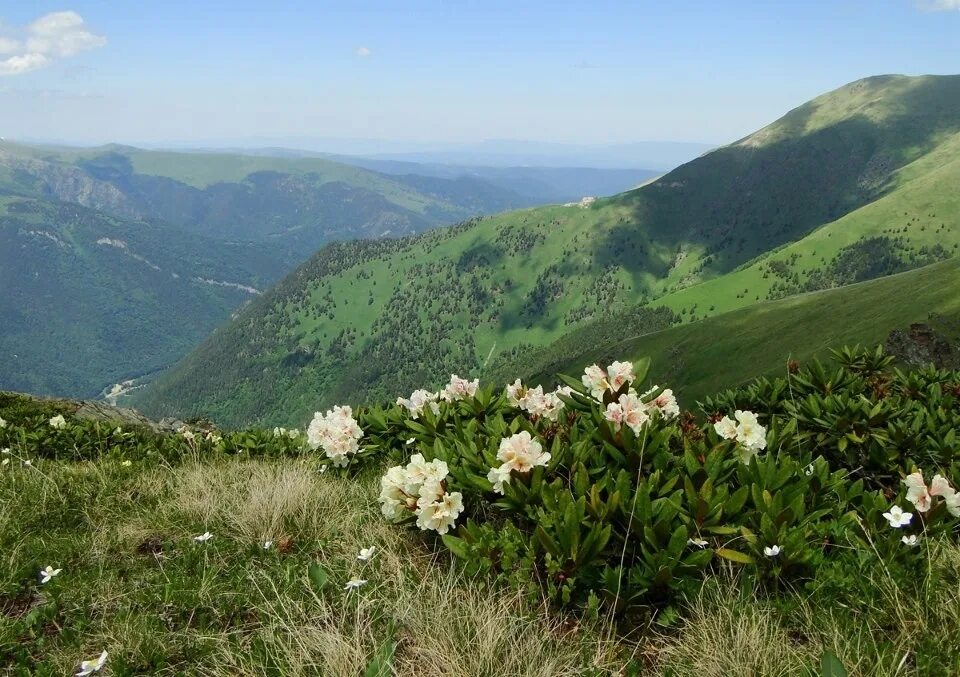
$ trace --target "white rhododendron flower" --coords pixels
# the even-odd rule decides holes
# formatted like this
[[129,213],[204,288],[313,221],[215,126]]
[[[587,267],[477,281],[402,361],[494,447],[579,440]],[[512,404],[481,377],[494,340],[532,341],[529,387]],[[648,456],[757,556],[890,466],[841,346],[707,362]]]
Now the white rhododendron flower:
[[610,388],[607,373],[597,365],[593,364],[585,369],[581,381],[590,391],[592,396],[599,401],[603,399],[603,394]]
[[520,402],[526,391],[526,387],[522,384],[520,379],[516,379],[513,384],[508,384],[505,389],[507,398],[510,405],[516,407],[520,407]]
[[564,404],[560,398],[560,394],[568,395],[573,390],[569,387],[563,388],[558,388],[552,393],[545,392],[542,386],[531,388],[524,386],[518,378],[514,383],[506,385],[506,396],[511,405],[517,407],[535,417],[542,418],[553,421],[557,420]]
[[647,406],[652,410],[657,410],[663,418],[669,420],[678,416],[680,412],[678,403],[672,389],[665,389],[652,401]]
[[758,423],[757,415],[751,411],[735,410],[735,421],[726,416],[714,423],[714,428],[718,435],[724,439],[736,441],[738,446],[735,453],[740,461],[746,464],[762,450],[766,448],[766,428]]
[[521,473],[527,473],[537,466],[546,466],[551,457],[550,453],[544,452],[541,444],[525,430],[502,440],[498,449],[497,458],[502,462],[499,467],[491,468],[486,478],[493,484],[493,490],[497,493],[504,494],[503,485],[510,483],[511,471],[515,470]]
[[180,433],[183,438],[189,442],[192,442],[195,438],[195,434],[185,427],[180,429]]
[[274,437],[281,437],[286,436],[287,432],[286,428],[280,427],[275,427],[273,430]]
[[714,429],[721,438],[729,440],[737,439],[737,425],[729,416],[725,416],[714,424]]
[[914,514],[908,512],[904,512],[899,506],[893,505],[888,512],[883,513],[882,516],[887,520],[891,527],[896,528],[900,528],[909,524]]
[[359,588],[368,582],[367,579],[353,578],[348,581],[344,587],[344,590],[348,592]]
[[62,572],[62,569],[54,569],[49,565],[40,571],[40,581],[42,585],[47,583]]
[[766,429],[758,423],[757,417],[755,413],[748,411],[737,410],[734,415],[738,422],[737,429],[737,439],[740,444],[751,449],[761,450],[766,448]]
[[307,430],[307,440],[311,449],[322,449],[326,456],[331,459],[335,466],[342,467],[348,464],[349,456],[359,452],[359,441],[363,436],[363,431],[353,416],[352,409],[348,406],[335,406],[324,414],[316,412]]
[[106,664],[109,653],[104,649],[98,658],[90,660],[85,660],[81,662],[75,675],[77,677],[86,677],[101,670]]
[[529,472],[534,466],[546,466],[552,455],[543,451],[540,442],[532,437],[528,431],[523,431],[508,438],[504,438],[501,442],[498,450],[497,457],[502,463],[509,465],[512,469],[522,473]]
[[66,426],[66,421],[63,415],[57,415],[49,419],[49,426],[57,430],[62,429]]
[[214,536],[208,531],[198,536],[195,536],[193,540],[200,543],[204,543],[209,541]]
[[635,379],[632,363],[615,361],[608,366],[607,371],[608,388],[613,392],[619,391],[625,384],[632,383]]
[[472,382],[462,378],[452,373],[449,384],[441,391],[440,397],[445,401],[451,402],[474,397],[479,387],[479,380],[475,378]]
[[777,557],[781,552],[781,548],[776,544],[771,547],[764,547],[764,554],[769,557]]
[[445,494],[437,500],[427,503],[421,498],[418,502],[418,514],[417,525],[423,530],[435,530],[441,535],[446,534],[453,525],[463,509],[462,495],[459,491]]
[[960,492],[955,492],[950,496],[945,498],[945,505],[950,514],[955,517],[960,517]]
[[[426,406],[430,405],[432,406],[437,404],[438,394],[422,389],[418,389],[413,392],[409,398],[398,398],[396,402],[397,404],[406,408],[413,419],[418,419],[423,412]],[[435,414],[437,410],[433,409]]]
[[376,550],[376,546],[372,546],[368,548],[362,548],[357,556],[357,559],[365,562],[371,560],[375,556]]
[[614,423],[615,429],[619,431],[621,427],[627,425],[637,436],[649,419],[648,408],[636,395],[628,393],[620,396],[618,401],[608,405],[604,415],[607,420]]
[[512,469],[509,464],[504,463],[500,466],[491,468],[488,473],[487,478],[493,486],[493,491],[502,495],[504,492],[503,485],[510,483]]
[[910,535],[905,535],[901,538],[901,542],[910,547],[915,547],[918,543],[918,537],[912,534]]
[[416,524],[423,530],[433,530],[445,535],[453,525],[463,509],[462,495],[458,492],[447,492],[448,467],[444,461],[437,459],[428,462],[421,454],[414,454],[407,466],[396,466],[389,469],[381,478],[381,491],[379,499],[383,515],[388,519],[397,520],[412,513],[417,517]]

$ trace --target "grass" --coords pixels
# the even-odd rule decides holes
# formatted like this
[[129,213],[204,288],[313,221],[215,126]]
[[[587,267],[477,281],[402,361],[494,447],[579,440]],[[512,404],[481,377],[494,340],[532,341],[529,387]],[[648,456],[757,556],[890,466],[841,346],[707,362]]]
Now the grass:
[[[564,632],[563,620],[508,593],[460,577],[444,557],[433,555],[420,541],[386,524],[377,511],[373,479],[355,481],[321,476],[305,461],[197,461],[182,465],[125,468],[116,460],[75,464],[47,461],[0,470],[0,539],[5,567],[0,582],[0,667],[53,675],[65,674],[81,660],[109,650],[112,674],[294,674],[359,675],[372,666],[392,664],[395,674],[448,674],[575,675],[592,668],[612,672],[622,655],[601,633],[587,632],[576,638]],[[35,573],[50,563],[64,573],[41,587]],[[354,575],[370,581],[357,592],[347,593],[340,588]],[[318,563],[329,579],[320,589],[307,572]],[[373,545],[379,550],[371,563],[358,562],[357,551]],[[208,543],[195,543],[193,537],[208,530],[215,535]],[[266,539],[276,546],[264,551]]]
[[941,325],[955,325],[960,313],[960,259],[953,259],[916,270],[841,288],[804,294],[772,302],[764,302],[692,323],[672,327],[658,332],[622,339],[613,333],[580,340],[579,345],[591,345],[577,354],[545,350],[528,363],[529,373],[537,380],[549,380],[555,372],[579,373],[583,366],[599,360],[652,358],[651,379],[672,388],[689,404],[701,397],[744,382],[759,375],[781,374],[785,368],[784,355],[801,362],[828,355],[830,347],[842,345],[875,345],[883,343],[892,329],[904,329],[914,322],[930,322],[956,343],[958,331]]
[[[829,594],[799,590],[782,600],[760,598],[742,580],[717,578],[684,606],[684,620],[673,630],[611,628],[560,614],[503,589],[463,577],[444,555],[435,555],[418,535],[386,524],[376,510],[374,477],[351,479],[317,475],[309,461],[286,459],[267,461],[195,459],[184,464],[124,467],[115,459],[81,463],[42,461],[0,469],[0,542],[4,565],[0,577],[0,668],[14,674],[61,675],[106,648],[111,654],[106,674],[300,675],[517,675],[652,674],[672,675],[801,674],[817,664],[825,651],[836,654],[852,675],[923,674],[939,654],[950,665],[953,612],[960,603],[960,548],[947,546],[933,559],[948,585],[925,587],[916,595],[881,577],[870,582],[877,595],[852,608],[829,602]],[[64,571],[45,586],[37,583],[37,571],[49,564]],[[356,592],[343,592],[341,586],[354,575],[369,581]],[[377,555],[367,564],[355,559],[360,547],[377,546]],[[320,588],[308,573],[311,564],[321,567],[328,581]],[[215,536],[206,543],[195,543],[193,537],[208,530]]]

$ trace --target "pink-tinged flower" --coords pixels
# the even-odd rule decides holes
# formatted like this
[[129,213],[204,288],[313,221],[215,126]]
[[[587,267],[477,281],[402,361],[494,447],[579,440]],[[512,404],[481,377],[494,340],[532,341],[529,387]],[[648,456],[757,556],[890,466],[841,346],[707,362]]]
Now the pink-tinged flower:
[[928,492],[931,496],[940,496],[946,498],[951,496],[956,493],[947,479],[938,474],[935,474],[931,482]]
[[408,399],[402,398],[397,398],[397,404],[406,408],[414,420],[418,419],[422,414],[426,406],[436,403],[438,395],[424,389],[418,389],[413,392]]
[[580,381],[590,390],[592,396],[598,400],[602,400],[604,392],[609,389],[610,386],[606,372],[598,366],[594,364],[586,368]]
[[916,508],[921,513],[926,512],[930,509],[932,502],[931,496],[922,476],[921,472],[916,472],[907,476],[903,481],[907,488],[907,493],[906,497]]
[[608,366],[607,371],[607,377],[609,384],[609,389],[614,392],[618,391],[625,385],[634,381],[635,377],[633,370],[633,364],[630,362],[623,362],[615,361]]
[[437,500],[429,503],[418,504],[419,511],[417,523],[421,530],[433,530],[442,535],[446,534],[453,525],[463,509],[462,495],[459,491],[445,494]]
[[506,462],[501,465],[490,469],[487,476],[488,481],[493,485],[493,492],[504,495],[504,484],[510,484],[512,467]]
[[521,399],[522,399],[527,389],[522,383],[520,379],[516,379],[515,382],[506,386],[506,392],[507,398],[511,406],[519,407]]
[[616,403],[609,403],[604,417],[615,424],[617,431],[624,425],[630,428],[637,436],[649,419],[648,409],[644,404],[635,394],[622,394]]
[[679,415],[680,411],[678,403],[672,389],[665,389],[653,400],[648,405],[651,411],[659,411],[660,415],[667,420],[672,419]]
[[479,387],[479,380],[468,381],[452,373],[449,383],[441,393],[441,398],[447,402],[451,402],[468,398],[474,397]]

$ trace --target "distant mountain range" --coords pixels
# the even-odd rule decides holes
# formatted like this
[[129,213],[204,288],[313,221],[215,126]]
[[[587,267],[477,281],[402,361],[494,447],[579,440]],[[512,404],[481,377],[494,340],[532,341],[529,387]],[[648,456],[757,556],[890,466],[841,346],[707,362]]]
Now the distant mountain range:
[[[93,396],[117,381],[132,379],[169,366],[229,317],[234,309],[253,298],[328,242],[345,239],[399,237],[478,215],[584,195],[575,188],[582,170],[529,170],[513,190],[510,180],[493,171],[491,180],[465,169],[414,171],[419,165],[406,165],[401,173],[385,173],[316,156],[286,157],[215,152],[191,153],[146,150],[116,145],[85,149],[30,146],[0,141],[0,279],[4,293],[0,302],[0,348],[7,357],[0,362],[0,388],[69,396]],[[585,172],[595,179],[588,187],[621,191],[652,174],[633,170],[625,172]]]
[[[402,239],[340,243],[328,246],[218,330],[200,347],[134,399],[152,413],[205,414],[227,423],[302,422],[308,413],[331,404],[390,400],[417,387],[434,387],[452,372],[472,376],[498,375],[503,364],[536,366],[540,349],[557,348],[544,358],[554,364],[616,334],[618,321],[636,353],[644,335],[753,305],[758,310],[740,338],[709,354],[717,363],[758,350],[777,331],[762,322],[782,322],[790,313],[767,313],[764,304],[793,295],[842,286],[928,265],[956,255],[960,238],[960,76],[881,76],[858,81],[814,99],[746,138],[710,152],[636,189],[605,199],[509,212]],[[837,322],[871,321],[885,299],[879,291],[858,319],[837,315]],[[809,335],[794,331],[799,355],[821,344],[812,322]],[[944,284],[954,285],[957,276],[943,274]],[[904,322],[918,314],[904,307]]]

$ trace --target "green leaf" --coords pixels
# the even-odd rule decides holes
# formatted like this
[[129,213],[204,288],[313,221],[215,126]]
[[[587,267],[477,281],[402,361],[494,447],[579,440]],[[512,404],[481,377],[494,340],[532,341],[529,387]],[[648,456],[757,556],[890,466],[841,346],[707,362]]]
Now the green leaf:
[[329,576],[326,570],[318,564],[311,564],[308,569],[308,575],[315,591],[319,593],[323,591],[328,581]]
[[731,561],[743,564],[753,564],[754,560],[752,557],[744,553],[734,550],[726,548],[720,548],[715,551],[717,555]]
[[449,534],[441,535],[441,539],[445,546],[457,557],[461,559],[467,559],[468,555],[467,543],[461,538]]
[[393,663],[397,642],[391,637],[381,644],[376,653],[370,660],[364,673],[364,677],[389,677],[393,672]]
[[821,677],[847,677],[848,673],[839,658],[833,653],[827,650],[821,655],[820,666],[820,673]]

